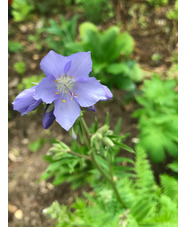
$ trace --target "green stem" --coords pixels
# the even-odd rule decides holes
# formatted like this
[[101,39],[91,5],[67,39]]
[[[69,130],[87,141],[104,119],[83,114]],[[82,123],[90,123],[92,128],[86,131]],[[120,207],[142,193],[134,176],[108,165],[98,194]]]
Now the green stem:
[[119,193],[113,180],[114,179],[109,178],[102,169],[97,162],[92,152],[91,155],[90,154],[92,162],[99,171],[107,180],[110,184],[119,202],[122,204],[123,208],[127,209],[127,207],[123,201]]
[[[106,179],[110,184],[119,202],[122,204],[123,208],[127,209],[127,207],[123,201],[119,193],[113,180],[113,176],[111,166],[109,166],[110,170],[110,177],[104,172],[97,162],[95,158],[93,152],[95,151],[92,151],[90,155],[90,160],[91,160],[93,164],[98,170]],[[80,117],[80,125],[83,131],[83,133],[87,147],[90,149],[91,149],[91,142],[90,137],[89,130],[83,118],[84,117]]]
[[87,160],[91,160],[89,156],[78,153],[70,150],[70,151],[67,152],[69,153],[76,156],[83,158]]
[[80,122],[80,125],[83,131],[83,135],[84,135],[85,142],[88,148],[90,149],[91,147],[90,135],[89,130],[85,122],[83,117],[81,117],[79,118]]

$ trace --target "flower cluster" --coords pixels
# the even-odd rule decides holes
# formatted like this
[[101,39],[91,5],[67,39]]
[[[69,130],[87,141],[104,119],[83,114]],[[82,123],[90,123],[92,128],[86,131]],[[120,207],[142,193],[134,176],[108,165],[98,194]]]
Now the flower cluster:
[[80,115],[81,110],[80,107],[85,107],[88,109],[95,111],[94,104],[101,100],[112,99],[112,94],[109,89],[93,77],[89,77],[92,67],[91,52],[79,52],[66,57],[56,53],[52,50],[41,60],[40,67],[46,75],[39,84],[23,91],[17,96],[12,104],[14,109],[18,111],[23,115],[28,113],[36,108],[40,104],[43,102],[47,104],[43,117],[43,124],[44,128],[49,128],[55,119],[67,132],[71,128],[76,120]]

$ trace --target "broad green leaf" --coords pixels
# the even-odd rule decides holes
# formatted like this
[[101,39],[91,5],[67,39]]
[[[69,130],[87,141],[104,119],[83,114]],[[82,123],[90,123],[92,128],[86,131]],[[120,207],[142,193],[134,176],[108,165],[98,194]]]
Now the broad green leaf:
[[82,23],[79,27],[79,33],[80,39],[84,41],[86,43],[88,39],[87,34],[87,30],[91,30],[95,32],[98,32],[98,29],[93,23],[89,22],[86,22]]

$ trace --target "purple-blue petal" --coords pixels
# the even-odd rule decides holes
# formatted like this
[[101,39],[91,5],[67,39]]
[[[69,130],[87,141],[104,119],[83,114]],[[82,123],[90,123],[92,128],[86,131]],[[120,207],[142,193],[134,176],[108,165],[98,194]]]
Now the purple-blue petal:
[[91,111],[96,112],[95,106],[93,105],[94,106],[87,107],[85,108]]
[[71,61],[70,61],[68,62],[67,62],[64,68],[64,74],[67,74],[71,66]]
[[105,92],[105,98],[103,99],[100,100],[104,100],[102,101],[110,99],[114,96],[113,95],[108,87],[104,85],[101,86],[104,88]]
[[44,128],[47,129],[52,125],[55,119],[55,117],[53,113],[54,109],[53,109],[49,111],[49,105],[47,105],[47,106],[44,113],[43,117],[42,122]]
[[56,85],[55,81],[53,79],[46,77],[44,78],[43,78],[41,82],[36,86],[34,98],[37,100],[41,99],[44,102],[48,104],[52,103],[55,100],[59,97],[59,95],[55,93],[57,92]]
[[79,105],[76,101],[70,94],[71,93],[66,93],[68,94],[65,94],[61,97],[54,101],[54,114],[56,118],[56,120],[64,129],[68,131],[73,125],[76,120],[80,115],[81,110]]
[[89,74],[92,70],[92,66],[91,53],[90,51],[88,52],[81,52],[73,54],[72,55],[68,57],[71,61],[71,65],[69,71],[68,70],[68,75],[73,77],[75,81],[76,80],[84,80],[88,78],[89,76]]
[[41,60],[40,65],[41,70],[44,72],[47,77],[53,78],[57,78],[62,75],[64,75],[64,73],[65,65],[69,62],[69,58],[56,53],[52,50]]
[[106,98],[105,90],[101,83],[93,77],[91,77],[84,81],[76,81],[72,90],[72,91],[76,96],[76,100],[79,104],[80,106],[84,107],[88,107],[92,106],[97,102],[100,100],[105,100]]
[[42,103],[42,100],[35,100],[33,97],[35,93],[35,86],[32,87],[23,91],[17,96],[12,104],[13,104],[13,109],[21,113],[21,117],[22,116],[26,114],[35,109],[38,105]]

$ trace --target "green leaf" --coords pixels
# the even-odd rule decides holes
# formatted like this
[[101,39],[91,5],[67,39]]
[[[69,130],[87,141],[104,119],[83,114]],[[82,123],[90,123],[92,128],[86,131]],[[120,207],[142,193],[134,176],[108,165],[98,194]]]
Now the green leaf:
[[109,113],[108,111],[107,113],[105,121],[105,124],[109,126],[110,122],[110,118]]
[[161,185],[163,189],[165,195],[169,196],[172,200],[176,200],[177,202],[178,198],[178,183],[177,179],[173,179],[175,178],[169,176],[165,174],[164,174],[160,176],[160,179]]
[[26,66],[24,62],[22,61],[18,61],[20,62],[16,62],[13,66],[16,72],[22,75],[23,74],[24,74],[26,70]]
[[8,41],[8,51],[10,52],[14,52],[12,53],[17,52],[18,52],[22,50],[23,48],[22,44],[20,42],[14,41]]
[[148,215],[152,208],[152,204],[150,200],[147,198],[143,199],[145,198],[140,198],[140,199],[136,201],[131,209],[131,212],[132,214],[138,222],[141,222],[147,215],[148,217]]
[[80,39],[84,41],[86,43],[88,41],[87,30],[91,30],[95,32],[98,32],[98,29],[93,23],[89,22],[86,22],[82,23],[79,27],[79,33]]
[[120,117],[117,122],[114,132],[114,135],[119,135],[120,130],[121,126],[122,118]]
[[135,151],[130,147],[124,144],[117,141],[113,140],[114,144],[122,148],[127,151],[132,152],[130,153],[135,153]]
[[121,75],[118,75],[116,78],[114,84],[115,82],[116,87],[117,87],[124,90],[129,91],[134,91],[136,87],[136,86],[133,81],[129,78]]
[[129,57],[133,51],[134,49],[134,40],[131,35],[127,34],[129,33],[123,32],[125,33],[121,33],[117,38],[116,43],[116,48],[113,54],[113,59],[114,59],[119,56],[118,53],[122,54],[123,55],[125,56],[123,57]]
[[178,173],[178,161],[175,161],[167,165],[171,170],[177,173]]
[[12,4],[12,13],[14,20],[14,21],[19,22],[29,19],[31,16],[32,10],[34,9],[33,5],[32,5],[26,0],[14,0]]
[[128,76],[130,72],[129,73],[130,68],[128,66],[125,62],[120,62],[122,63],[118,63],[110,64],[107,68],[107,72],[112,74],[115,75],[120,74],[124,74]]
[[46,139],[42,138],[39,139],[30,143],[29,145],[29,149],[34,152],[37,152],[40,148],[41,150],[41,146],[42,148],[46,142]]
[[136,65],[135,63],[131,71],[130,76],[130,77],[133,81],[138,82],[142,80],[143,78],[143,74],[142,70],[139,65],[139,64],[136,63]]
[[103,32],[100,37],[101,43],[100,41],[101,47],[101,49],[104,50],[102,59],[105,61],[109,62],[113,61],[113,51],[114,51],[116,46],[115,41],[117,37],[119,30],[119,28],[115,26],[111,26],[111,27]]

